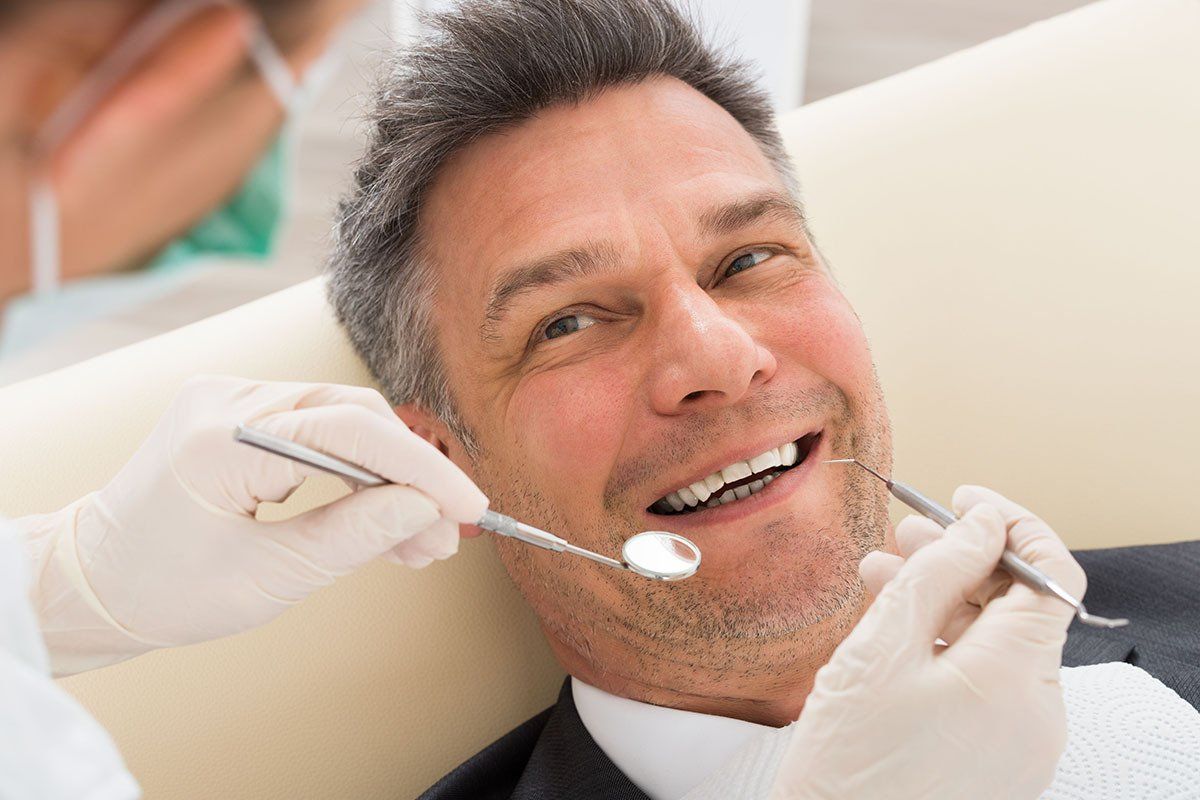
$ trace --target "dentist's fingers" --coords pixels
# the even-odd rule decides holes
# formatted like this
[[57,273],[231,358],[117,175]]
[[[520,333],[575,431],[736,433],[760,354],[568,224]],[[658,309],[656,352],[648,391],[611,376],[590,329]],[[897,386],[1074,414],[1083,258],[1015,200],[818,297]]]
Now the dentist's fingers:
[[263,535],[302,557],[307,562],[320,565],[332,575],[343,575],[414,539],[420,540],[413,550],[431,559],[448,547],[436,534],[431,537],[426,531],[442,522],[437,504],[418,490],[403,486],[382,486],[362,490],[289,519],[264,524]]
[[881,551],[873,551],[865,556],[860,563],[858,571],[869,593],[874,596],[878,596],[886,584],[892,580],[905,563],[905,559],[899,556]]
[[877,640],[871,647],[900,651],[933,642],[969,595],[977,589],[994,570],[1004,546],[1004,521],[993,507],[980,504],[948,529],[945,536],[915,553],[882,590],[862,621],[871,620],[869,625],[860,624],[846,641],[869,635]]
[[894,532],[898,550],[902,557],[908,558],[924,546],[942,538],[945,530],[931,520],[925,517],[917,515],[908,515],[896,525]]
[[[974,671],[999,658],[1020,658],[1031,673],[1048,682],[1057,681],[1063,643],[1074,611],[1071,606],[1057,598],[1042,594],[1016,581],[1004,594],[986,605],[973,625],[964,631],[958,642],[947,653],[959,669]],[[989,507],[993,500],[999,503],[1008,529],[1008,546],[1033,566],[1061,584],[1070,591],[1083,593],[1084,583],[1082,571],[1065,546],[1045,523],[1024,509],[993,492],[976,487],[965,487],[956,493],[955,506],[963,508]]]
[[[971,596],[954,610],[940,632],[939,637],[949,644],[955,642],[969,626],[977,619],[983,604],[974,602],[976,597],[983,593],[989,587],[1006,586],[1008,581],[1002,574],[994,573],[985,580],[980,590],[973,592]],[[869,593],[874,596],[878,596],[887,583],[891,581],[907,561],[897,555],[876,551],[867,555],[860,564],[859,572]],[[984,602],[991,598],[990,594],[984,594]],[[941,531],[939,527],[939,539]]]
[[422,568],[437,560],[443,560],[457,553],[459,544],[459,526],[451,521],[442,519],[435,522],[427,528],[409,539],[398,544],[382,556],[386,561],[413,568]]
[[945,625],[940,635],[945,642],[952,645],[959,640],[962,636],[977,620],[982,610],[979,606],[964,602],[952,615]]
[[295,410],[332,405],[345,404],[359,405],[383,419],[396,422],[398,418],[390,403],[376,390],[360,386],[336,384],[307,384],[295,383],[297,394],[294,404]]
[[481,517],[488,504],[487,498],[461,470],[434,446],[411,431],[396,417],[384,417],[376,410],[353,404],[320,406],[272,413],[253,423],[264,430],[360,465],[396,484],[415,487],[434,500],[445,517],[461,523],[474,523]]
[[[924,516],[910,515],[896,525],[895,534],[898,549],[905,560],[922,548],[944,537],[944,529]],[[979,608],[1003,593],[1011,583],[1011,577],[1006,571],[997,570],[966,598],[967,602]],[[900,563],[878,560],[869,565],[866,573],[860,572],[871,593],[877,596],[884,584],[894,576],[899,569]],[[952,640],[947,636],[943,636],[948,641]]]
[[[1086,575],[1061,539],[1047,523],[1025,508],[992,490],[981,486],[965,485],[957,489],[952,502],[957,513],[962,513],[980,504],[992,505],[1002,514],[1008,530],[1009,547],[1020,557],[1052,577],[1076,598],[1082,600],[1086,590]],[[1025,587],[1030,594],[1035,591]],[[1066,609],[1070,607],[1060,602]]]

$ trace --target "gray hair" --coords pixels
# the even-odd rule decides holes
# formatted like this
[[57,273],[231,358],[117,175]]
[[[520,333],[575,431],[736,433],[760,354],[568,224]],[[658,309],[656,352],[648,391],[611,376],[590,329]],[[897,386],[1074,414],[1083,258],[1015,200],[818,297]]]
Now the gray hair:
[[428,35],[390,58],[370,118],[373,128],[349,192],[339,204],[333,253],[328,266],[328,295],[342,325],[391,402],[418,404],[443,422],[470,453],[477,447],[472,433],[456,409],[431,317],[435,275],[424,255],[419,233],[421,202],[442,165],[457,150],[486,135],[514,126],[550,106],[585,101],[607,88],[631,84],[656,76],[674,77],[701,92],[732,115],[757,142],[793,194],[798,194],[791,163],[781,143],[768,97],[757,87],[749,66],[703,40],[696,25],[668,0],[464,0],[453,10],[424,17]]

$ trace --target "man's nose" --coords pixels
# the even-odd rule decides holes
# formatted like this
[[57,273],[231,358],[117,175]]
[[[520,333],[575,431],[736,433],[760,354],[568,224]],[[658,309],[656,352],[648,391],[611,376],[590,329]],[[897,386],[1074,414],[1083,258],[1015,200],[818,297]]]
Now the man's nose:
[[699,286],[673,288],[660,309],[659,324],[654,327],[655,346],[649,381],[652,406],[657,413],[672,415],[712,409],[735,404],[743,399],[749,391],[772,378],[777,368],[775,356],[755,341],[743,323],[726,313],[714,299]]

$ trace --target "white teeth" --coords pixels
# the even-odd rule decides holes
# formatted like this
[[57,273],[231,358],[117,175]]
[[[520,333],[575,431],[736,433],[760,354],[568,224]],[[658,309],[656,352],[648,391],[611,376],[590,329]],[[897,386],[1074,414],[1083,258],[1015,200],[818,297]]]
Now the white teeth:
[[721,470],[721,474],[726,484],[732,483],[750,476],[753,472],[747,462],[739,461],[726,467]]
[[756,474],[764,471],[772,467],[781,466],[780,456],[777,449],[773,449],[750,459],[749,463],[750,469],[752,474]]
[[[667,513],[668,508],[677,512],[702,506],[708,508],[746,497],[761,490],[781,474],[781,470],[771,471],[775,466],[785,469],[796,464],[799,459],[798,447],[795,442],[789,442],[744,461],[738,461],[696,482],[670,493],[655,503],[661,513]],[[769,473],[752,483],[718,493],[725,486],[764,472]]]

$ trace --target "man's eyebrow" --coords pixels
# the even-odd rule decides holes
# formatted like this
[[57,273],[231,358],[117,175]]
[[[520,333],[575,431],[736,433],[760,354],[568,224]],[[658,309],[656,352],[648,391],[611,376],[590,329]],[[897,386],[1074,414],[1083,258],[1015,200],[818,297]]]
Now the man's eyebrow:
[[495,328],[502,320],[518,297],[544,287],[560,284],[575,279],[579,279],[615,268],[619,261],[618,251],[610,242],[598,241],[559,250],[508,271],[494,284],[485,311],[485,320],[480,330],[485,341],[495,338]]
[[783,192],[770,191],[718,205],[702,213],[699,219],[698,226],[701,233],[714,238],[735,232],[767,217],[786,223],[794,224],[802,229],[806,228],[806,220],[802,209],[795,199]]
[[[494,284],[487,303],[481,333],[484,342],[497,339],[497,326],[501,323],[516,299],[537,289],[589,276],[612,269],[619,261],[618,251],[610,242],[598,241],[562,249],[508,271]],[[767,191],[714,206],[701,214],[697,223],[702,234],[714,238],[734,232],[768,217],[805,229],[806,219],[800,206],[787,192]]]

